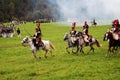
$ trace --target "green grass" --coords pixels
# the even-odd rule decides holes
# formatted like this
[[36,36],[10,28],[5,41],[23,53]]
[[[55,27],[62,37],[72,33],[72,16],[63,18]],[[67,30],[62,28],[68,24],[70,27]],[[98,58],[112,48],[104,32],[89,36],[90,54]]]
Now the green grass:
[[[89,47],[86,47],[84,48],[85,54],[79,53],[79,55],[77,56],[71,53],[72,54],[67,54],[66,50],[67,42],[65,42],[63,41],[63,37],[65,33],[70,31],[71,27],[62,23],[45,23],[41,24],[41,27],[43,35],[42,39],[49,40],[53,43],[56,49],[54,52],[55,56],[56,57],[51,57],[51,56],[48,52],[47,56],[49,57],[46,59],[44,57],[44,51],[39,51],[37,54],[37,56],[41,56],[43,58],[41,59],[35,59],[30,51],[29,47],[23,47],[21,44],[22,39],[27,35],[29,36],[28,32],[33,35],[35,32],[35,30],[36,24],[30,23],[26,23],[28,24],[21,25],[17,25],[16,28],[20,26],[22,38],[21,39],[17,37],[16,33],[13,38],[0,38],[0,80],[120,80],[120,56],[110,53],[110,56],[106,58],[105,55],[107,51],[108,42],[104,42],[103,40],[103,36],[107,29],[111,27],[111,26],[108,25],[95,27],[90,27],[89,30],[89,34],[92,34],[102,45],[101,49],[95,46],[95,51],[93,54],[92,51],[89,55],[85,53],[87,53],[89,49]],[[78,26],[77,25],[77,30],[82,30],[82,27]]]

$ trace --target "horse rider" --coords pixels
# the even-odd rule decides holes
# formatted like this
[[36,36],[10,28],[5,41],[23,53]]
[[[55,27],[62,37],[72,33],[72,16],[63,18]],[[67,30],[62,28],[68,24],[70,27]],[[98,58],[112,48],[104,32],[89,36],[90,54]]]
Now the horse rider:
[[40,31],[41,32],[40,24],[40,20],[37,24],[37,27]]
[[120,26],[118,18],[117,20],[116,18],[113,22],[111,32],[112,32],[115,39],[120,41]]
[[44,43],[43,43],[41,38],[42,36],[40,29],[40,28],[37,27],[36,30],[36,32],[33,36],[33,40],[34,46],[36,46],[38,50],[40,48],[38,47],[43,47],[44,45]]
[[75,26],[74,28],[73,26],[71,32],[70,30],[71,40],[73,44],[74,44],[76,40],[75,34],[76,34]]
[[87,21],[84,22],[83,31],[83,36],[85,41],[88,46],[89,42],[91,42],[92,38],[92,36],[88,34],[88,30],[89,26],[88,27]]
[[73,22],[72,24],[72,28],[73,26],[75,30],[76,26],[76,22]]
[[86,34],[88,34],[88,29],[89,27],[86,20],[84,23],[83,29],[83,33]]
[[119,26],[120,28],[119,20],[117,19],[113,21],[112,28],[111,30],[116,33],[119,32]]
[[120,20],[116,19],[113,21],[113,25],[117,25],[115,26],[119,27],[119,21]]

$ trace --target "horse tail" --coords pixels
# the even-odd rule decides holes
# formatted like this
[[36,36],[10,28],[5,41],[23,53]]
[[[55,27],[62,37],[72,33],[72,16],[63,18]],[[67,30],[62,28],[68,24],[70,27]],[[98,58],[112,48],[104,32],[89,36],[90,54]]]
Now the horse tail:
[[55,50],[55,48],[53,44],[49,41],[50,43],[50,47]]
[[96,44],[97,47],[101,47],[101,44],[99,44],[98,40],[95,40]]

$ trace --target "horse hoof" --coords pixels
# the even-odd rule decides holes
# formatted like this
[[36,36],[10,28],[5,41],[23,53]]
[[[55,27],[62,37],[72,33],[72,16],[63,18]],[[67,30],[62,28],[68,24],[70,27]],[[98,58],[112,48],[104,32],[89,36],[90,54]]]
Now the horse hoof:
[[119,51],[118,56],[120,56],[120,52]]
[[70,52],[67,53],[70,54]]
[[41,57],[38,58],[41,59]]
[[55,57],[55,55],[52,55],[52,57]]
[[78,56],[78,54],[75,55]]
[[47,56],[44,57],[47,58]]
[[107,53],[105,56],[106,57],[108,57]]

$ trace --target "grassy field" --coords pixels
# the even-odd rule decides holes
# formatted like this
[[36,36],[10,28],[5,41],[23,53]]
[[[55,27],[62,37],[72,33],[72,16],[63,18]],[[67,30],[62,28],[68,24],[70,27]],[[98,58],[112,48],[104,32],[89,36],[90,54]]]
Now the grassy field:
[[[111,27],[112,26],[106,26],[90,27],[89,30],[89,34],[92,34],[102,45],[101,49],[95,46],[95,51],[94,53],[86,54],[89,49],[89,47],[86,47],[84,48],[85,54],[79,53],[79,55],[77,56],[71,53],[72,54],[67,54],[66,50],[67,42],[63,41],[63,37],[65,33],[70,31],[71,27],[62,23],[45,23],[41,24],[41,27],[43,35],[42,39],[46,40],[50,40],[54,45],[56,49],[54,52],[55,56],[56,57],[51,57],[51,56],[48,52],[47,56],[49,57],[46,59],[44,57],[44,53],[43,51],[39,51],[37,54],[37,56],[41,56],[43,58],[41,59],[34,59],[34,58],[28,46],[24,47],[21,44],[21,40],[27,35],[29,36],[28,31],[30,34],[34,34],[35,32],[35,30],[36,24],[31,23],[27,23],[22,25],[17,25],[16,28],[19,27],[20,27],[21,31],[21,35],[22,35],[21,39],[17,37],[16,33],[13,38],[4,38],[0,37],[0,80],[120,80],[120,56],[110,53],[110,56],[106,58],[105,55],[107,51],[108,42],[104,41],[106,42],[103,41],[103,36],[107,29]],[[78,26],[77,25],[77,30],[82,30],[82,27]]]

